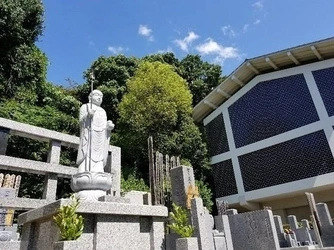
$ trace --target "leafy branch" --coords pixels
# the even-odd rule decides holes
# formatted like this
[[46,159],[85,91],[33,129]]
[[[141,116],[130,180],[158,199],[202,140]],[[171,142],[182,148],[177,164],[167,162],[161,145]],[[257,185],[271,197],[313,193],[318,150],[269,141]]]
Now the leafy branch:
[[76,240],[82,235],[84,226],[83,220],[82,216],[77,214],[76,212],[78,207],[80,203],[78,198],[75,197],[75,195],[72,195],[70,199],[71,199],[71,203],[70,205],[62,206],[59,208],[58,213],[57,215],[53,217],[54,220],[60,230],[60,232],[61,240],[65,241],[70,240]]
[[184,208],[173,203],[172,205],[173,209],[173,211],[169,213],[172,220],[172,223],[167,226],[171,229],[182,238],[187,238],[192,236],[194,231],[194,227],[190,225],[189,224],[188,211]]

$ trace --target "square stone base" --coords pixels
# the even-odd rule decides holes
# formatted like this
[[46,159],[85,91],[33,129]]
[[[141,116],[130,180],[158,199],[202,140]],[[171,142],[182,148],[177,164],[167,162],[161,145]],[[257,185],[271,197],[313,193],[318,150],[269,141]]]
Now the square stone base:
[[162,206],[137,205],[126,203],[104,202],[81,202],[77,212],[84,217],[84,233],[78,240],[71,242],[59,242],[59,230],[52,218],[60,207],[69,204],[69,200],[63,199],[46,206],[29,211],[19,216],[19,224],[23,224],[22,241],[21,250],[30,250],[28,249],[40,250],[50,249],[57,250],[68,249],[92,250],[126,250],[130,249],[147,250],[159,250],[164,249],[164,223],[168,213],[167,208]]

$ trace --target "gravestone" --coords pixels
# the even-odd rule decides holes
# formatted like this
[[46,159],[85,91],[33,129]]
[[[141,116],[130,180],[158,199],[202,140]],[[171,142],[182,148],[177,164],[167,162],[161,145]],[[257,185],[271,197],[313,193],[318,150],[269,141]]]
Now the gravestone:
[[313,243],[315,246],[317,239],[314,229],[311,229],[309,221],[306,219],[302,219],[301,222],[301,224],[303,228],[307,228],[308,229],[311,236],[312,241],[313,239]]
[[223,250],[229,250],[233,249],[232,239],[229,222],[227,213],[228,209],[228,202],[224,200],[216,200],[216,204],[218,213],[218,215],[214,217],[215,227],[217,232],[219,233],[214,233],[214,237],[215,249],[218,250],[222,249]]
[[292,233],[290,234],[284,233],[282,221],[280,216],[276,215],[274,215],[274,221],[278,238],[280,246],[281,247],[298,247],[295,235],[291,230]]
[[182,166],[174,168],[173,167],[170,171],[171,176],[172,196],[172,200],[176,205],[184,207],[184,208],[187,207],[188,193],[189,187],[195,187],[195,181],[193,169],[192,167]]
[[321,227],[332,226],[333,226],[333,224],[330,213],[328,207],[326,203],[318,203],[316,204],[317,214],[318,214]]
[[217,250],[218,250],[217,247],[218,244],[224,246],[224,248],[220,247],[221,249],[228,250],[233,250],[232,238],[231,234],[229,220],[227,215],[220,214],[214,217],[216,230],[220,233],[216,234],[214,234],[214,238],[216,249]]
[[[0,208],[0,241],[4,241],[17,240],[17,225],[13,225],[14,211],[14,209],[2,208]],[[8,198],[10,199],[15,198],[18,194],[20,184],[21,180],[21,176],[19,175],[17,176],[8,174],[4,175],[3,173],[0,173],[0,199]]]
[[310,229],[305,227],[299,227],[297,221],[296,216],[292,215],[289,215],[288,217],[288,221],[292,231],[296,234],[297,241],[300,242],[301,245],[313,245],[313,241],[310,233]]
[[[184,166],[177,166],[179,167],[174,167],[170,169],[171,193],[171,199],[173,203],[186,209],[189,204],[190,200],[189,191],[195,191],[195,181],[193,169],[192,167]],[[166,250],[172,250],[176,249],[176,240],[180,237],[176,234],[172,232],[166,236],[167,243]],[[188,223],[191,223],[190,219]]]
[[316,206],[317,213],[319,217],[320,225],[320,229],[322,241],[324,247],[334,246],[334,227],[328,207],[326,203],[317,203]]
[[198,238],[199,248],[201,250],[213,250],[215,249],[214,245],[213,232],[212,224],[209,212],[208,211],[203,205],[203,202],[201,198],[195,198],[191,200],[191,214],[192,224],[195,228],[194,232],[194,236]]
[[234,250],[279,250],[280,248],[276,230],[273,217],[271,210],[261,210],[245,213],[232,215],[228,215]]
[[[13,229],[12,225],[13,221],[14,211],[13,209],[1,208],[0,209],[0,241],[8,241],[16,239],[16,233],[15,226]],[[14,198],[15,196],[15,189],[11,188],[0,188],[0,199],[7,198]]]

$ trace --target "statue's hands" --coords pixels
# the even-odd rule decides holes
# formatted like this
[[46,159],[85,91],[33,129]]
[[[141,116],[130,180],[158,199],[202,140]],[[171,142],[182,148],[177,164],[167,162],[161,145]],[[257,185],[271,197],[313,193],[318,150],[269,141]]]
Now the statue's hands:
[[108,120],[107,123],[107,129],[109,130],[113,130],[115,126],[111,120]]
[[89,117],[93,117],[96,111],[96,110],[89,108],[88,109],[88,115]]

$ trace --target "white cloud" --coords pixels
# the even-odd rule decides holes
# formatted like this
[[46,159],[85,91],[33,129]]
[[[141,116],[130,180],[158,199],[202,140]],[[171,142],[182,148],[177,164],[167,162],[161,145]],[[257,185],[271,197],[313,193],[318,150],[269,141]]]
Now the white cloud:
[[123,52],[128,50],[128,48],[124,48],[120,46],[118,47],[109,46],[108,48],[108,52],[109,51],[114,54],[119,54]]
[[168,45],[167,49],[163,50],[159,50],[156,52],[161,54],[164,53],[172,52],[173,54],[173,51],[171,47],[169,46]]
[[249,25],[250,24],[245,24],[242,29],[242,32],[245,33],[248,31]]
[[89,46],[95,46],[95,43],[93,41],[89,41]]
[[138,32],[138,34],[144,36],[145,38],[146,36],[149,41],[153,41],[154,39],[153,35],[152,34],[153,31],[148,26],[144,25],[139,25]]
[[252,7],[255,8],[257,10],[262,10],[264,7],[263,3],[260,1],[258,1],[254,3],[253,2]]
[[255,19],[254,25],[256,25],[260,23],[261,21],[262,20],[258,19],[256,21]]
[[238,52],[238,49],[234,47],[226,47],[220,44],[219,44],[211,38],[207,38],[205,42],[201,44],[196,47],[197,51],[202,55],[210,55],[215,56],[215,61],[219,63],[223,63],[226,59],[235,58],[239,58],[240,56]]
[[233,29],[231,26],[232,25],[225,25],[227,26],[223,26],[222,29],[224,35],[227,36],[231,37],[235,37],[237,34]]
[[199,38],[199,35],[198,35],[192,31],[190,31],[187,36],[183,39],[178,39],[174,40],[174,43],[182,49],[180,50],[184,50],[182,51],[188,52],[189,47],[193,41]]

